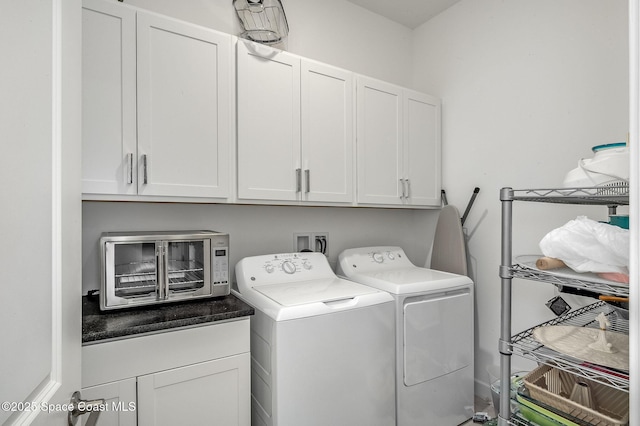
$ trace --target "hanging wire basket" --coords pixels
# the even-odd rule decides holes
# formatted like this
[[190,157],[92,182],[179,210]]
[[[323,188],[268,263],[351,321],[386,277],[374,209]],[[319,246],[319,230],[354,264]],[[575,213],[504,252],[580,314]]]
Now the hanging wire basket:
[[283,7],[280,0],[233,0],[233,4],[235,8],[244,31],[240,36],[249,40],[264,44],[275,44],[281,42],[288,34],[289,28]]

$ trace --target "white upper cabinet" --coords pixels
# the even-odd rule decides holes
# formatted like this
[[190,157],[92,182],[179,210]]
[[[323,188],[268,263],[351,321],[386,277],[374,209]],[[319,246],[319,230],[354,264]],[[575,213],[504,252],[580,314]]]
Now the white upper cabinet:
[[292,201],[297,200],[301,183],[300,146],[300,59],[291,54],[255,44],[238,40],[237,49],[237,62],[238,178],[238,199],[262,199]]
[[117,4],[94,0],[85,0],[83,11],[83,151],[83,192],[93,194],[136,194],[140,195],[225,198],[229,196],[229,183],[232,85],[231,72],[231,36],[191,24]]
[[439,99],[419,92],[404,90],[404,156],[403,177],[407,186],[406,192],[405,203],[415,206],[431,206],[440,207],[441,201],[441,104]]
[[137,194],[137,177],[135,164],[137,160],[136,111],[136,53],[135,10],[119,4],[93,0],[84,0],[82,14],[83,39],[82,44],[82,188],[84,193],[110,194]]
[[347,71],[260,44],[238,39],[234,77],[233,46],[234,36],[106,0],[83,0],[83,191],[85,199],[159,200],[179,201],[206,200],[315,205],[352,205],[410,207],[438,207],[440,203],[441,169],[440,100],[427,95]]
[[138,173],[139,195],[175,195],[201,197],[226,197],[228,193],[230,121],[231,117],[230,99],[231,85],[230,73],[231,41],[229,36],[200,27],[160,16],[138,12],[137,28],[138,44],[137,80],[138,84],[138,154],[141,165]]
[[302,60],[302,101],[301,105],[302,117],[302,138],[303,200],[314,202],[337,202],[348,203],[353,202],[354,172],[354,146],[353,73],[311,61]]
[[357,76],[357,202],[363,204],[400,205],[415,207],[440,206],[441,166],[440,145],[440,101],[433,97],[370,78]]
[[352,73],[298,57],[289,53],[241,40],[237,47],[238,169],[238,199],[248,199],[295,202],[336,203],[353,203],[353,102]]
[[401,168],[403,160],[402,145],[402,119],[401,115],[402,101],[402,92],[400,87],[364,77],[358,77],[357,90],[357,201],[361,203],[366,203],[394,205],[402,204],[403,185]]

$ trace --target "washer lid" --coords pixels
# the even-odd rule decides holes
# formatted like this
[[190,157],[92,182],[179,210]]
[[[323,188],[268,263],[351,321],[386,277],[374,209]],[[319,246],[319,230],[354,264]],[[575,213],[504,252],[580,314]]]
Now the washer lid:
[[458,275],[440,271],[417,267],[404,268],[387,270],[357,274],[347,277],[350,279],[393,294],[404,294],[451,289],[471,285],[472,281],[466,276]]
[[326,302],[351,298],[358,296],[377,292],[375,289],[352,282],[338,278],[326,280],[313,280],[298,282],[274,284],[254,287],[254,291],[258,292],[269,298],[279,304],[285,306],[293,306],[321,302]]
[[394,294],[408,294],[422,292],[429,292],[457,288],[474,284],[469,277],[416,266],[411,262],[400,247],[392,246],[377,246],[351,249],[347,249],[340,254],[338,260],[338,276]]

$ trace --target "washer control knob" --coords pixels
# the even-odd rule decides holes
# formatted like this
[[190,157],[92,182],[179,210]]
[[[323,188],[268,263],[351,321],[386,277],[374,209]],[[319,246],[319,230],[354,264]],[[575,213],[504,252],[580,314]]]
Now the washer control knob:
[[267,264],[266,266],[265,264],[265,269],[268,274],[269,272],[269,274],[274,272],[274,266],[271,264]]
[[288,274],[294,274],[296,271],[296,267],[294,263],[288,260],[282,263],[281,267],[284,272]]
[[308,260],[304,260],[302,264],[304,269],[308,270],[312,269],[312,265]]
[[384,260],[384,258],[382,254],[378,252],[374,252],[372,255],[373,260],[377,263],[382,263]]
[[387,257],[391,260],[395,260],[395,256],[392,252],[388,252],[387,255]]

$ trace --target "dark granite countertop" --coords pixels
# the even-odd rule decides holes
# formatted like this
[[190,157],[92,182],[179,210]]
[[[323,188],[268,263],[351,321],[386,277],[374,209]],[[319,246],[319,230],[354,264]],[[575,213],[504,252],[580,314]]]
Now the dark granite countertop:
[[103,340],[131,337],[137,334],[159,332],[179,327],[194,326],[253,315],[254,309],[235,296],[231,294],[227,296],[195,301],[153,305],[109,311],[100,311],[98,296],[82,296],[82,344],[98,343]]

